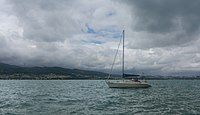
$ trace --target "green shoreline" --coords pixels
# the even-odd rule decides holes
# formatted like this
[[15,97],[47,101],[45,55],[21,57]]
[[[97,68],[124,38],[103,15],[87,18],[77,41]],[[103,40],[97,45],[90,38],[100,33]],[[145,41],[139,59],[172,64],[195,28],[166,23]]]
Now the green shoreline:
[[[0,78],[0,80],[109,80],[105,78],[104,78]],[[200,80],[200,78],[196,78],[192,77],[193,78],[144,78],[144,80]],[[122,78],[109,78],[110,81],[111,80],[118,80]]]

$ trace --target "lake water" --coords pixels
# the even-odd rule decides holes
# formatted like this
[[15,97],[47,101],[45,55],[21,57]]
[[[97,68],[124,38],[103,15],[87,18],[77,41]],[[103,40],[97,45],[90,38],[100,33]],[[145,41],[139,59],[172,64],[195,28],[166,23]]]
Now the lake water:
[[200,80],[152,80],[148,82],[153,86],[147,89],[115,89],[109,88],[103,80],[0,80],[0,114],[5,115],[72,115],[93,115],[108,115],[106,114],[114,115],[118,114],[122,115],[141,114],[153,114],[151,115],[159,114],[200,114]]

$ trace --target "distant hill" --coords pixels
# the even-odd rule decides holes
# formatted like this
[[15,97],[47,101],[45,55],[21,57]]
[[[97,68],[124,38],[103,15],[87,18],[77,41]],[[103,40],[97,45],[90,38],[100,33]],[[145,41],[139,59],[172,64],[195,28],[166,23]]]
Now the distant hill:
[[[4,64],[6,63],[0,63],[0,79],[45,79],[43,80],[48,79],[107,79],[108,74],[106,73],[94,71],[83,70],[77,69],[73,69],[57,67],[22,67],[14,65]],[[143,76],[137,77],[141,79],[157,80],[178,79],[200,79],[200,77],[199,75],[195,76],[169,76],[151,75],[145,75],[147,76]],[[117,79],[121,78],[121,75],[115,74],[117,75],[112,75],[111,79]],[[131,79],[134,77],[125,77]]]
[[23,67],[12,65],[1,63],[0,64],[0,75],[13,75],[13,74],[22,76],[23,75],[36,76],[47,75],[51,74],[52,75],[60,75],[67,76],[71,78],[102,78],[106,78],[108,74],[106,73],[94,71],[83,70],[77,69],[72,69],[57,67]]

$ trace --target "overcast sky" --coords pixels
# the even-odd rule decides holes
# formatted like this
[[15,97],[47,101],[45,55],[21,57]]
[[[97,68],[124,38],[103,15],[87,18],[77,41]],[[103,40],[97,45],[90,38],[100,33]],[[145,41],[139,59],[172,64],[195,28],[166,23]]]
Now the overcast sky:
[[[125,38],[125,69],[130,73],[161,74],[161,75],[190,74],[200,73],[200,7],[200,0],[0,0],[0,62],[3,63],[25,66],[56,66],[69,68],[73,68],[93,70],[97,70],[107,72],[110,70],[116,50],[118,44],[121,37],[122,30],[125,29],[126,33]],[[115,66],[115,71],[121,70],[121,47],[119,53]]]

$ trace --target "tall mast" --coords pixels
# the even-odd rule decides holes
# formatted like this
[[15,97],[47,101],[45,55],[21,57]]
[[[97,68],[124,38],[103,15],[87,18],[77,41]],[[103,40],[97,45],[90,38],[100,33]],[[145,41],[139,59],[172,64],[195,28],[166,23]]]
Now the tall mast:
[[123,48],[122,61],[122,77],[124,77],[124,44],[125,34],[125,30],[123,30]]

